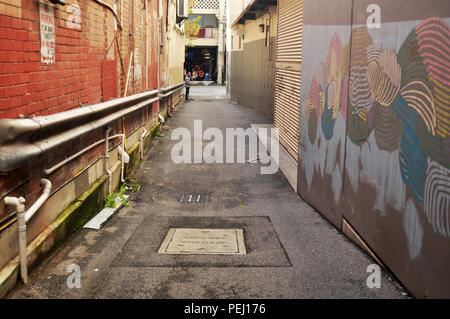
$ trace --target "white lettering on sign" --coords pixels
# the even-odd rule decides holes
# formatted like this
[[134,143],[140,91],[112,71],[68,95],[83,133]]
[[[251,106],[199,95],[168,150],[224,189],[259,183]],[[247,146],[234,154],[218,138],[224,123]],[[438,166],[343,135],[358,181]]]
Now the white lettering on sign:
[[53,65],[55,62],[55,33],[54,12],[54,8],[50,4],[40,1],[39,4],[40,26],[41,50],[41,64],[48,65]]

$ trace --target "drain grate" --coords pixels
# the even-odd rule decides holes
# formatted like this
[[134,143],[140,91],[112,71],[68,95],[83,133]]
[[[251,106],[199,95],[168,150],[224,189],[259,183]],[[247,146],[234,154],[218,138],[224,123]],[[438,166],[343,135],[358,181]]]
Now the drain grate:
[[210,197],[206,194],[183,194],[180,200],[181,203],[207,203],[208,201],[208,197]]

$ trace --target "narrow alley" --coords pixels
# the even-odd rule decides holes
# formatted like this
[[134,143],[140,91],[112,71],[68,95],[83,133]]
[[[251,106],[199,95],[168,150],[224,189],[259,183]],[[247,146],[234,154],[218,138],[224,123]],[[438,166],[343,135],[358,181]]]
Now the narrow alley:
[[[213,127],[221,129],[241,127],[247,129],[252,124],[270,123],[270,119],[246,107],[230,103],[225,97],[224,87],[196,87],[192,92],[193,100],[183,105],[167,123],[135,175],[142,189],[132,196],[129,207],[124,207],[100,230],[82,229],[66,242],[32,274],[28,286],[20,285],[10,294],[11,298],[312,298],[404,298],[404,292],[383,272],[380,289],[369,289],[366,284],[368,266],[376,262],[332,226],[298,196],[280,171],[273,175],[261,175],[258,163],[230,164],[174,164],[170,154],[175,141],[171,141],[171,130],[178,127],[188,128],[192,133],[195,120],[202,120],[204,128]],[[216,228],[238,228],[244,230],[247,255],[162,255],[157,253],[169,227]],[[72,263],[81,267],[81,289],[66,289],[67,268]],[[208,194],[208,202],[179,202],[184,194]]]
[[[450,73],[450,0],[0,0],[0,298],[12,303],[33,299],[138,299],[147,305],[157,300],[178,303],[177,313],[208,315],[223,302],[230,318],[243,315],[233,299],[249,306],[254,299],[253,317],[264,318],[263,300],[269,299],[280,308],[310,299],[420,299],[450,299]],[[212,302],[204,309],[194,302]]]

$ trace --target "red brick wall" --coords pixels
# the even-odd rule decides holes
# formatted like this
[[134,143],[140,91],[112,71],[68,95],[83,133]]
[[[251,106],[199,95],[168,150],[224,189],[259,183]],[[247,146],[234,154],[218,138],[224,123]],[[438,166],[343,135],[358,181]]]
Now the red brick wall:
[[117,97],[118,88],[117,75],[117,69],[115,60],[104,60],[102,63],[101,81],[102,89],[102,96],[104,101],[108,101],[112,98]]
[[[112,77],[122,75],[121,90],[123,95],[126,75],[122,71],[112,29],[114,20],[111,12],[92,1],[68,1],[68,4],[77,4],[81,10],[81,28],[77,29],[69,27],[70,19],[66,11],[68,6],[51,5],[55,8],[55,64],[51,66],[40,65],[39,2],[36,0],[0,0],[0,118],[16,118],[20,115],[27,116],[40,116],[59,112],[89,104],[94,104],[119,96],[118,79]],[[149,89],[157,88],[157,64],[158,54],[156,45],[158,38],[157,19],[158,1],[150,1],[147,5],[148,24],[147,37],[141,27],[144,23],[143,0],[124,1],[123,12],[118,7],[118,15],[122,18],[123,32],[118,31],[121,47],[120,57],[127,73],[131,48],[130,44],[134,42],[135,52],[135,72],[131,72],[127,95],[145,90],[147,75],[149,79]],[[131,25],[131,8],[134,1],[134,29]],[[148,42],[148,61],[145,61],[145,42],[146,38]],[[130,40],[129,32],[134,31],[134,41]],[[148,75],[145,74],[145,63],[148,63]],[[21,6],[15,7],[9,3],[14,3]],[[162,59],[163,64],[166,58],[164,53]],[[106,65],[112,69],[105,70]],[[104,72],[107,76],[102,78]]]
[[[119,1],[117,11],[123,27],[122,31],[114,27],[114,18],[110,11],[91,0],[68,0],[66,6],[53,5],[55,12],[55,64],[50,66],[41,65],[40,46],[39,2],[35,0],[0,0],[0,118],[16,118],[20,116],[41,116],[60,112],[86,105],[90,105],[114,98],[123,96],[127,71],[132,50],[129,32],[132,31],[131,21],[135,22],[135,30],[143,25],[144,13],[144,0],[124,0],[122,9]],[[25,180],[30,180],[10,195],[27,195],[27,205],[31,205],[40,194],[39,179],[45,177],[52,181],[54,190],[63,185],[104,152],[104,146],[100,145],[59,169],[49,176],[45,176],[42,172],[43,168],[48,168],[96,141],[103,138],[105,130],[101,129],[73,141],[64,146],[46,153],[27,165],[12,172],[0,175],[0,195]],[[142,68],[142,79],[136,81],[136,75],[130,79],[128,95],[146,90],[146,76],[149,80],[149,89],[157,89],[158,65],[158,1],[147,1],[147,9],[148,23],[147,30],[140,30],[135,34],[134,43],[139,55],[138,60]],[[113,124],[115,133],[130,133],[142,124],[157,111],[157,102],[146,109],[136,112]],[[73,17],[72,4],[79,6],[81,14],[80,19],[81,25],[73,25]],[[0,220],[9,214],[0,202]],[[148,58],[145,57],[145,41],[148,41]],[[130,15],[133,1],[135,14],[134,18]],[[103,0],[113,6],[114,0]],[[120,51],[114,39],[117,34]],[[148,66],[148,73],[144,74],[146,62]],[[125,74],[120,63],[121,58]]]
[[87,37],[88,32],[88,23],[86,15],[86,3],[80,1],[81,15],[81,31],[68,28],[63,18],[65,14],[64,7],[55,6],[55,53],[56,63],[51,66],[45,66],[40,64],[39,1],[22,0],[21,18],[4,15],[0,15],[0,118],[16,118],[21,114],[25,116],[33,115],[37,116],[60,112],[85,104],[97,103],[101,101],[101,63],[104,57],[105,49],[91,44]]
[[158,49],[158,45],[150,45],[158,42],[158,1],[147,1],[147,5],[149,8],[148,16],[149,20],[148,37],[149,44],[148,48],[149,52],[148,71],[149,85],[149,89],[154,89],[158,88],[158,58],[159,53]]

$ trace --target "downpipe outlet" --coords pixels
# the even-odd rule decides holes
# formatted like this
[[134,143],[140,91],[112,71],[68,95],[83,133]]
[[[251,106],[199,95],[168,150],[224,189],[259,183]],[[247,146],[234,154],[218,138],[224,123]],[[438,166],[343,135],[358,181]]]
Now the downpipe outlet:
[[112,191],[112,173],[109,169],[109,134],[111,130],[112,129],[108,127],[106,130],[105,143],[105,158],[104,163],[105,169],[105,173],[108,177],[108,193],[109,195]]
[[25,212],[25,199],[22,197],[17,198],[13,197],[7,197],[4,199],[5,205],[15,206],[17,214],[18,230],[19,255],[20,271],[21,277],[25,285],[28,283],[27,254],[27,243],[26,224],[33,216],[43,205],[50,195],[52,184],[49,179],[41,179],[40,183],[44,188],[43,192],[36,202]]
[[140,157],[142,161],[144,158],[144,149],[143,140],[145,136],[147,133],[147,132],[146,128],[143,128],[143,132],[140,136]]
[[124,175],[124,165],[125,163],[129,163],[130,159],[129,155],[123,150],[121,146],[119,146],[118,149],[118,151],[121,157],[121,182],[123,183],[125,182]]
[[[118,135],[110,136],[109,139],[120,137],[121,137],[122,141],[122,146],[119,145],[118,148],[118,152],[121,158],[121,182],[123,183],[125,182],[124,175],[124,165],[125,163],[129,163],[130,159],[129,154],[125,151],[126,147],[125,140],[126,142],[125,135],[126,134],[116,134]],[[123,149],[122,147],[123,145]]]
[[28,280],[27,264],[26,245],[26,233],[25,210],[25,206],[26,200],[22,197],[17,198],[15,197],[5,197],[4,200],[5,205],[14,206],[16,210],[16,214],[18,223],[18,233],[19,253],[19,257],[20,271],[21,277],[24,283],[27,284]]
[[158,112],[159,125],[159,129],[161,132],[162,126],[165,121],[164,117],[159,113]]

